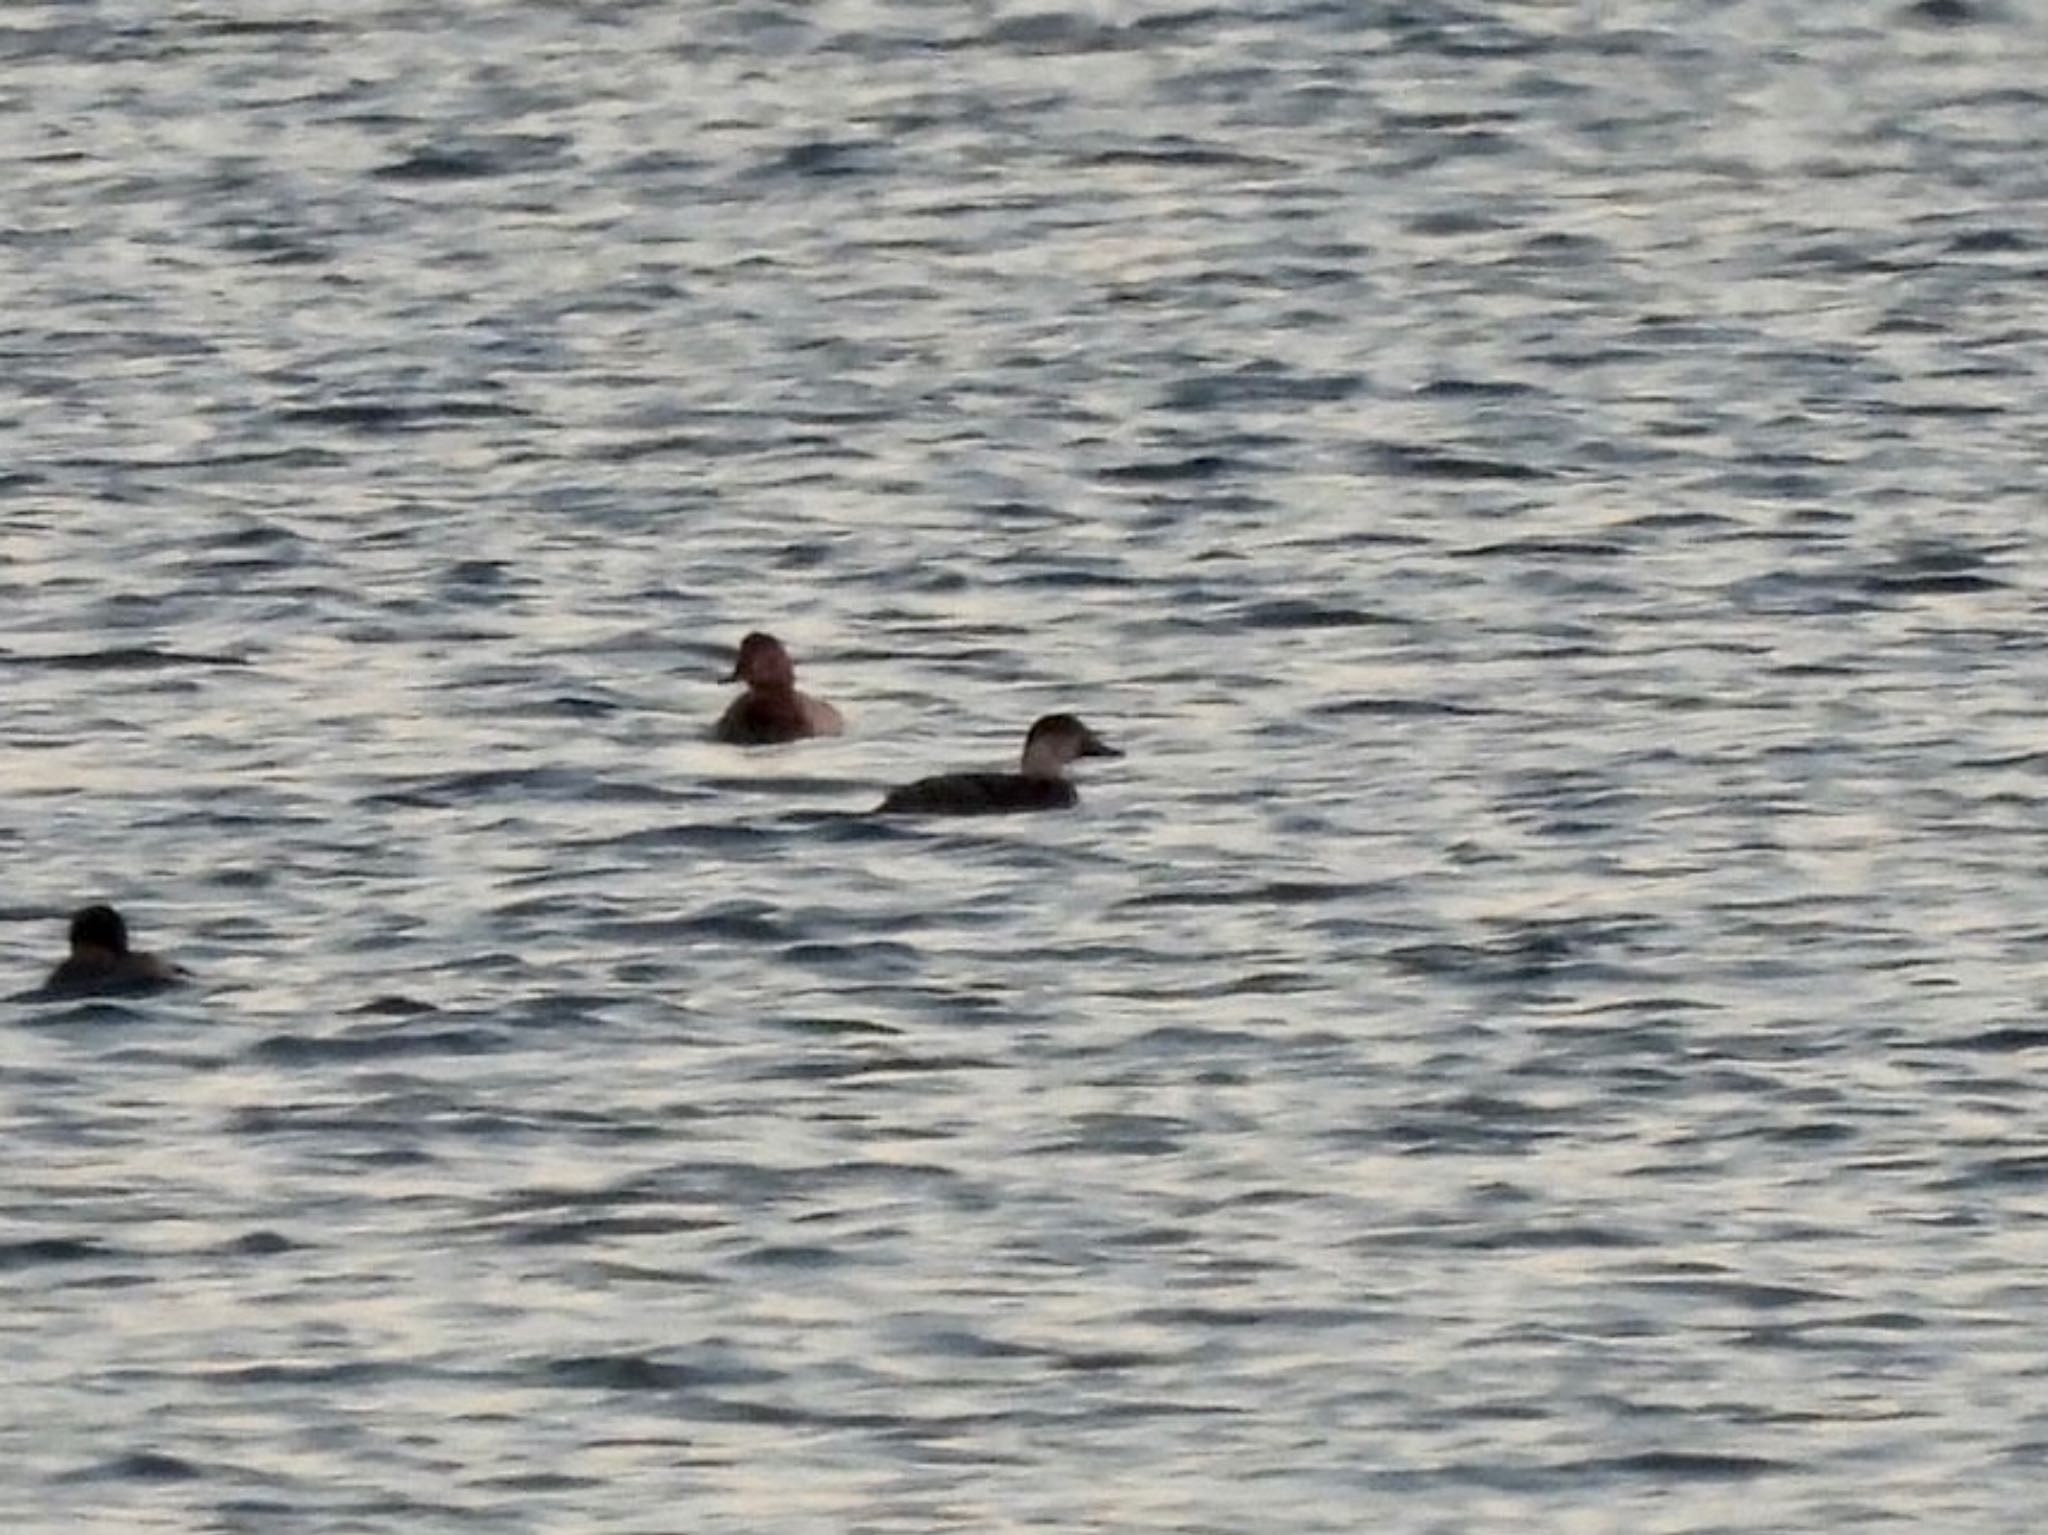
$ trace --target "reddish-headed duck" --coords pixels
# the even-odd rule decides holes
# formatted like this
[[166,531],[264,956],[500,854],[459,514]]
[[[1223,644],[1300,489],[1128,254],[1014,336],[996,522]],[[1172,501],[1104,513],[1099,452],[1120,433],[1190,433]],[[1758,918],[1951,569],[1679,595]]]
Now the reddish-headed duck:
[[130,949],[126,922],[118,911],[108,905],[96,904],[81,909],[72,916],[69,929],[69,955],[51,974],[44,989],[48,994],[73,996],[136,993],[177,983],[188,976],[182,968],[153,954]]
[[795,684],[795,665],[785,646],[772,635],[758,632],[748,634],[741,643],[732,673],[726,680],[743,682],[748,690],[730,704],[713,728],[716,740],[732,744],[749,745],[778,744],[812,737],[840,735],[846,727],[842,715],[830,704],[799,691]]

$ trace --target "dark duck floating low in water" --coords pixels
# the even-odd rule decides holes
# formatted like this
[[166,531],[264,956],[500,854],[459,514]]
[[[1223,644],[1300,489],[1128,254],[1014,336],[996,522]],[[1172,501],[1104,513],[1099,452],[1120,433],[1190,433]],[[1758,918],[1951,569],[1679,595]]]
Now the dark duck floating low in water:
[[131,994],[149,991],[181,982],[189,973],[154,954],[130,949],[126,921],[111,905],[95,904],[81,909],[72,916],[69,931],[70,955],[54,969],[44,987],[44,995],[56,997]]
[[1052,714],[1039,719],[1027,734],[1019,773],[958,773],[928,777],[891,790],[877,810],[884,813],[927,814],[978,814],[1069,809],[1078,803],[1078,793],[1064,773],[1068,764],[1083,757],[1119,757],[1123,756],[1072,714]]
[[835,707],[796,689],[794,662],[781,642],[769,633],[749,633],[741,643],[733,671],[726,680],[744,682],[748,690],[730,704],[713,729],[715,739],[729,744],[750,745],[780,744],[816,736],[832,736],[844,733],[845,721]]

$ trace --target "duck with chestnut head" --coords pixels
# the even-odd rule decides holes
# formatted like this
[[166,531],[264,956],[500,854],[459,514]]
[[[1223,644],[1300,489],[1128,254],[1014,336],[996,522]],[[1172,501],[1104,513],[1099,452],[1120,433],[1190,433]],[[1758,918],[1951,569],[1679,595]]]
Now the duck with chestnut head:
[[150,991],[182,981],[189,975],[183,968],[151,953],[131,949],[126,921],[111,905],[95,904],[80,909],[71,917],[69,929],[69,956],[54,969],[44,987],[45,995],[57,996],[119,995]]
[[728,706],[713,729],[715,739],[729,744],[750,745],[778,744],[819,736],[837,736],[845,731],[844,717],[831,704],[797,690],[795,665],[786,647],[773,635],[754,631],[742,640],[733,670],[726,680],[745,683],[746,690]]

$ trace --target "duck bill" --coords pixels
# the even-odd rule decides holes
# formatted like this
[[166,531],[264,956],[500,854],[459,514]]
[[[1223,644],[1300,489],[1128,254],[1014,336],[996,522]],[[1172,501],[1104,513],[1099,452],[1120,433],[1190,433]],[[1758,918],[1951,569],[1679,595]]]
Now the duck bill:
[[1120,750],[1111,746],[1100,738],[1091,735],[1082,746],[1081,755],[1087,757],[1121,758],[1125,754]]

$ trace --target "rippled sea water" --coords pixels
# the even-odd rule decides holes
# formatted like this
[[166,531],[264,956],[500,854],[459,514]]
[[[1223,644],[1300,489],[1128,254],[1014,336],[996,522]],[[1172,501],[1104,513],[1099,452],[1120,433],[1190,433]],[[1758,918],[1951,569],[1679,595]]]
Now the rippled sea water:
[[[0,12],[0,110],[9,146],[0,312],[0,968],[26,991],[58,955],[67,911],[104,897],[202,982],[147,1001],[7,1004],[0,1026],[0,1504],[9,1531],[1616,1531],[2035,1530],[2048,1463],[2048,1127],[2048,624],[2041,520],[2048,441],[2048,17],[2027,0],[1143,3],[272,3],[24,0]],[[859,815],[906,776],[1011,760],[1027,721],[1075,709],[1129,752],[1086,769],[1078,814],[946,825]],[[854,724],[844,739],[748,753],[706,740],[735,640],[772,627]]]

